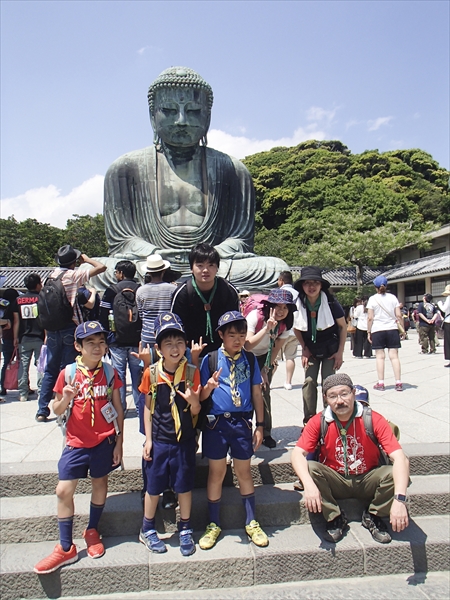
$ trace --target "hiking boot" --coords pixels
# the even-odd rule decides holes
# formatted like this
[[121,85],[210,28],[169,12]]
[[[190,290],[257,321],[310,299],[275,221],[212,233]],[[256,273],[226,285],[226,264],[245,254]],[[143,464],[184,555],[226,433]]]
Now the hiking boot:
[[245,530],[250,539],[255,545],[260,547],[264,547],[268,546],[269,542],[268,538],[264,531],[261,528],[258,522],[253,519],[249,524],[245,526]]
[[214,523],[212,521],[207,527],[205,533],[201,537],[199,541],[199,547],[204,550],[211,549],[216,543],[219,536],[221,532],[221,528]]
[[178,502],[175,494],[172,489],[168,489],[163,491],[162,498],[162,507],[165,509],[174,509],[178,506]]
[[60,544],[57,544],[52,552],[49,556],[42,560],[34,566],[34,572],[41,575],[52,573],[62,566],[74,563],[78,560],[78,555],[76,546],[73,543],[69,551],[65,552]]
[[179,532],[180,547],[180,551],[183,556],[189,556],[195,553],[196,549],[192,534],[193,534],[193,529],[184,529]]
[[155,529],[153,529],[145,532],[141,530],[139,536],[139,541],[145,545],[149,551],[156,553],[164,553],[168,550],[164,543],[159,537]]
[[369,530],[374,540],[380,543],[386,544],[391,542],[391,537],[387,530],[387,527],[381,518],[368,512],[369,511],[364,511],[362,517],[362,526]]
[[270,436],[265,436],[262,443],[267,447],[270,449],[277,447],[275,446],[277,445],[275,440]]
[[373,386],[374,391],[375,390],[380,391],[385,391],[385,387],[384,384],[383,384],[378,383]]
[[88,556],[94,559],[103,556],[105,552],[105,549],[100,536],[98,532],[94,527],[90,529],[86,529],[83,533],[83,537],[86,543]]
[[347,527],[348,521],[344,513],[342,512],[336,518],[326,523],[326,532],[324,537],[329,541],[336,543],[340,541],[343,537],[345,531]]
[[396,383],[395,386],[395,390],[397,391],[401,391],[399,392],[403,391],[403,387],[402,383]]

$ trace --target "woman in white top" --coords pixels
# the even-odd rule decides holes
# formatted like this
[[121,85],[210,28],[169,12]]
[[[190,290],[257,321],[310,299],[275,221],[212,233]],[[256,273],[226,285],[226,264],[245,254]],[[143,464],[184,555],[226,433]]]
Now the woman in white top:
[[401,372],[398,350],[401,346],[400,340],[400,336],[397,324],[400,320],[402,324],[403,318],[398,299],[393,294],[387,293],[386,289],[388,281],[386,277],[382,276],[377,276],[373,282],[377,290],[376,294],[370,297],[367,305],[368,311],[368,339],[371,343],[373,348],[376,352],[376,363],[378,378],[378,383],[374,385],[374,390],[384,391],[385,348],[388,349],[389,358],[391,362],[395,378],[395,387],[396,391],[402,391]]
[[354,316],[356,323],[355,342],[353,350],[353,355],[357,358],[362,358],[364,351],[364,358],[372,358],[372,348],[371,344],[368,340],[367,330],[368,314],[367,304],[368,302],[368,296],[363,296],[361,299],[361,304],[355,307]]
[[[438,301],[438,306],[440,310],[444,313],[444,322],[443,326],[444,332],[444,356],[445,360],[450,361],[450,285],[447,285],[442,295],[446,297],[445,302]],[[450,362],[443,366],[450,367]]]

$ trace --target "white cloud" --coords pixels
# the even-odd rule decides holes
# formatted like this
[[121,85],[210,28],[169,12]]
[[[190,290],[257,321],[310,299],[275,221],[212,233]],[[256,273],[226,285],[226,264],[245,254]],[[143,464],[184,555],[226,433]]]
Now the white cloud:
[[338,107],[331,110],[324,109],[320,107],[314,106],[306,111],[307,119],[309,121],[323,122],[330,123],[334,120]]
[[67,220],[74,214],[87,215],[93,215],[103,212],[103,188],[104,176],[96,175],[72,190],[66,195],[61,195],[61,191],[53,184],[44,187],[31,189],[18,196],[1,200],[1,214],[3,219],[13,215],[19,222],[29,218],[33,218],[42,223],[47,223],[60,228],[65,228]]
[[381,126],[389,124],[390,122],[394,117],[390,116],[386,117],[380,117],[374,120],[369,120],[367,123],[368,127],[368,131],[374,131],[378,130]]
[[259,140],[250,138],[243,136],[234,136],[218,129],[213,129],[208,132],[208,145],[213,148],[241,159],[252,154],[259,152],[267,151],[274,147],[283,146],[289,147],[297,145],[304,141],[312,139],[324,140],[328,135],[314,123],[304,128],[300,127],[296,129],[291,137],[285,137],[277,139],[269,139]]

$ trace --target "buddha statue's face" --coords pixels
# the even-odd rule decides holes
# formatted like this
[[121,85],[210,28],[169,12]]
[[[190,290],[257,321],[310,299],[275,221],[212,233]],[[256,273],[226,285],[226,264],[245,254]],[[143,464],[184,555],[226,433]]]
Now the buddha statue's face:
[[210,112],[208,105],[207,93],[203,90],[191,88],[175,88],[160,88],[155,92],[154,107],[154,112],[151,116],[152,127],[163,142],[171,146],[180,147],[189,147],[198,145],[200,141],[207,133],[210,121]]

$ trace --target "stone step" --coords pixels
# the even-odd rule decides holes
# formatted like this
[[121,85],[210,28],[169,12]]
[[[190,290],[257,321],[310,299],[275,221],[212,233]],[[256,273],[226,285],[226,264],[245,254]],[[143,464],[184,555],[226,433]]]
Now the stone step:
[[[0,499],[0,535],[3,542],[20,543],[57,540],[59,536],[56,514],[56,496],[5,498]],[[301,493],[294,490],[292,484],[266,485],[255,487],[256,503],[256,516],[262,527],[281,527],[309,522],[309,514],[304,505]],[[105,509],[98,529],[105,535],[112,536],[137,535],[142,523],[142,508],[140,492],[130,492],[122,493],[112,492],[108,497]],[[416,516],[448,514],[450,510],[450,475],[413,476],[408,492],[410,499],[410,515]],[[222,529],[238,529],[244,521],[244,511],[238,490],[228,487],[223,490],[221,513]],[[204,530],[208,522],[207,500],[205,489],[195,489],[193,497],[193,506],[191,516],[192,527],[198,531]],[[76,494],[75,502],[74,537],[80,537],[88,521],[90,501],[90,494]],[[158,531],[172,532],[176,530],[177,511],[160,509],[157,513]],[[359,522],[364,505],[356,500],[346,500],[341,503],[348,517]]]
[[[26,463],[5,463],[0,465],[0,497],[32,496],[53,494],[58,480],[56,461],[38,461]],[[290,448],[269,451],[257,452],[252,461],[252,473],[255,485],[286,483],[293,482],[297,479],[290,463]],[[410,459],[411,475],[444,474],[450,472],[450,443],[431,443],[429,444],[405,444],[404,449]],[[142,488],[141,457],[126,457],[125,462],[125,470],[115,471],[110,476],[109,488],[111,492],[122,492],[137,491]],[[207,461],[197,454],[196,488],[206,488],[208,470]],[[236,485],[236,483],[231,467],[228,467],[224,483],[224,487]],[[78,492],[89,492],[91,483],[87,480],[79,480]]]
[[178,535],[165,533],[168,552],[162,555],[150,554],[135,536],[105,538],[106,555],[98,560],[88,559],[82,540],[77,540],[80,560],[49,575],[39,576],[33,573],[33,565],[51,552],[54,542],[5,544],[2,549],[0,574],[1,580],[2,600],[14,600],[20,598],[39,598],[150,591],[175,591],[179,590],[214,589],[271,584],[285,582],[357,577],[403,573],[422,573],[447,570],[449,565],[448,533],[450,524],[448,516],[416,517],[404,532],[393,534],[393,541],[387,545],[381,545],[372,540],[370,533],[359,524],[352,522],[344,539],[336,545],[323,541],[324,524],[271,527],[266,529],[270,542],[268,548],[258,548],[249,542],[242,529],[228,531],[220,537],[215,548],[207,552],[199,550],[191,557],[181,557],[178,546]]

